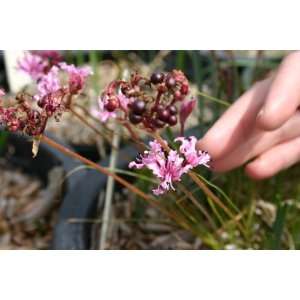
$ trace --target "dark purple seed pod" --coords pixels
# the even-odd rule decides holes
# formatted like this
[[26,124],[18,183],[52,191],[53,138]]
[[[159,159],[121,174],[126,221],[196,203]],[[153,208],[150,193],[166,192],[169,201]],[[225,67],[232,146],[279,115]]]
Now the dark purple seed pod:
[[146,108],[146,103],[142,100],[138,99],[136,100],[131,104],[131,108],[133,113],[138,115],[142,115],[145,112]]
[[176,83],[176,82],[175,78],[171,77],[168,77],[166,80],[166,86],[170,89],[174,87],[175,87]]
[[159,112],[164,110],[165,108],[162,104],[158,104],[155,108],[154,111],[159,113]]
[[130,112],[129,115],[129,119],[132,124],[138,124],[142,122],[143,118],[141,115],[135,114],[132,112]]
[[155,72],[157,73],[153,73],[150,78],[151,83],[154,84],[158,84],[163,82],[164,78],[164,74],[160,72]]
[[175,105],[171,105],[167,108],[171,116],[172,115],[176,115],[178,112],[177,107]]
[[153,119],[153,125],[157,128],[163,128],[165,126],[165,122],[159,119]]
[[116,110],[118,108],[119,104],[117,100],[115,99],[111,99],[104,105],[106,106],[104,106],[107,111],[112,112]]
[[168,120],[170,116],[170,112],[166,109],[159,111],[157,114],[159,120],[166,122],[168,122]]
[[177,123],[177,117],[175,115],[171,115],[168,120],[168,124],[171,126],[175,126]]

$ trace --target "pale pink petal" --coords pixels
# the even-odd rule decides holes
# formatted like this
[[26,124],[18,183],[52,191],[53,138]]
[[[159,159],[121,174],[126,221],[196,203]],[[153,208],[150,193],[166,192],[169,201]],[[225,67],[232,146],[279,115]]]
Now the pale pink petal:
[[69,65],[64,62],[63,62],[59,64],[60,68],[68,73],[69,77],[69,88],[70,92],[75,94],[82,90],[84,86],[86,80],[88,76],[93,74],[93,73],[90,67],[76,67],[72,64],[73,65]]
[[59,69],[55,66],[53,66],[47,74],[42,76],[42,77],[38,83],[37,87],[39,94],[38,96],[42,97],[48,94],[54,93],[60,89],[61,88],[59,79],[58,74]]
[[127,111],[128,109],[128,104],[132,101],[124,95],[123,94],[119,94],[118,97],[118,99],[120,103],[121,108],[122,108]]
[[46,61],[43,60],[40,56],[29,53],[31,52],[26,52],[24,56],[18,60],[17,64],[17,68],[21,71],[32,77],[35,80],[39,79],[44,73],[44,70],[47,65]]
[[106,110],[104,106],[105,102],[106,99],[102,99],[102,97],[99,97],[98,102],[99,109],[97,113],[97,116],[100,120],[103,123],[107,121],[112,118],[116,118],[117,116],[115,112],[110,112]]

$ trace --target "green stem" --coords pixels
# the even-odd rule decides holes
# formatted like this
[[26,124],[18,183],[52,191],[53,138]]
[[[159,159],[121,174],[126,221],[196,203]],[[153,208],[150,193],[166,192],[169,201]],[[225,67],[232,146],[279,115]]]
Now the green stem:
[[199,93],[197,94],[207,99],[220,104],[224,106],[229,107],[231,104],[228,102],[227,101],[216,98],[205,93],[200,91],[196,92]]

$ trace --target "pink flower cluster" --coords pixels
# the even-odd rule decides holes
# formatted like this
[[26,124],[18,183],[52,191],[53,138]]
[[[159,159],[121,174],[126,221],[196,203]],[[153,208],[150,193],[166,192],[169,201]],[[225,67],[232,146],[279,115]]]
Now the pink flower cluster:
[[36,95],[35,99],[39,99],[51,93],[55,93],[56,92],[61,88],[59,77],[58,78],[59,69],[57,66],[53,66],[48,73],[42,76],[38,82],[37,87],[38,91],[38,95]]
[[69,65],[64,62],[59,65],[61,69],[62,70],[66,71],[69,77],[68,86],[69,84],[69,92],[72,94],[76,94],[80,92],[83,88],[86,80],[89,75],[93,75],[90,67],[76,67],[73,65]]
[[40,56],[27,52],[18,62],[18,69],[20,70],[31,77],[33,78],[31,79],[37,80],[44,74],[44,70],[47,65],[45,61]]
[[47,116],[44,111],[39,111],[31,108],[22,94],[21,94],[16,98],[17,102],[14,106],[8,107],[4,107],[2,104],[2,98],[5,94],[3,90],[0,90],[0,125],[5,126],[8,130],[13,132],[17,131],[21,131],[29,135],[34,136],[41,134],[44,130],[46,125],[47,120]]
[[159,186],[152,191],[156,195],[160,195],[171,189],[175,190],[173,183],[181,180],[182,175],[187,173],[192,169],[200,165],[203,165],[209,167],[210,156],[207,152],[201,151],[196,149],[196,143],[197,139],[193,136],[188,138],[180,137],[174,140],[175,142],[179,141],[181,144],[179,151],[171,150],[167,153],[163,149],[160,143],[155,140],[149,143],[150,147],[150,151],[145,151],[144,154],[129,164],[129,168],[135,168],[140,169],[145,167],[152,171],[152,173],[159,179]]
[[[33,96],[23,93],[19,93],[9,105],[9,107],[4,106],[1,98],[5,95],[4,91],[0,89],[0,123],[5,126],[9,131],[21,131],[32,136],[40,135],[45,129],[48,118],[54,116],[57,120],[64,111],[71,107],[72,97],[80,93],[84,87],[87,77],[92,73],[89,67],[77,67],[61,62],[60,54],[56,51],[32,51],[26,53],[24,57],[18,61],[18,65],[19,69],[31,76],[37,82],[37,93]],[[67,83],[64,82],[66,76],[67,78]]]
[[47,50],[43,51],[29,51],[25,53],[23,57],[18,60],[17,67],[20,70],[31,77],[32,79],[37,80],[41,78],[45,74],[54,66],[58,65],[62,61],[62,57],[58,51],[52,50]]
[[[84,86],[88,76],[92,74],[90,67],[76,67],[73,65],[69,65],[64,62],[61,62],[61,55],[56,51],[32,51],[25,54],[23,58],[19,60],[18,65],[19,69],[31,76],[35,80],[37,81],[37,93],[34,97],[40,107],[46,111],[46,113],[50,118],[53,114],[58,115],[68,107],[69,103],[63,101],[65,97],[75,95],[81,92]],[[63,84],[62,79],[64,78],[61,73],[67,73],[68,83],[67,85]]]
[[78,68],[73,65],[69,65],[62,61],[62,58],[58,51],[48,50],[50,51],[34,51],[26,52],[24,56],[18,61],[18,69],[22,71],[30,76],[38,82],[38,86],[39,96],[42,97],[51,92],[55,92],[61,88],[59,76],[59,71],[65,71],[68,75],[68,89],[70,94],[76,94],[80,92],[83,88],[86,80],[88,76],[92,74],[91,68],[87,67],[78,67]]
[[[89,67],[84,67],[78,68],[73,65],[69,65],[63,62],[58,65],[60,66],[53,66],[49,71],[49,72],[41,77],[37,84],[38,94],[34,98],[38,101],[38,105],[42,108],[46,110],[48,115],[50,116],[57,111],[60,112],[65,109],[63,101],[64,96],[69,95],[75,95],[79,93],[84,87],[87,77],[92,73]],[[65,71],[68,75],[68,86],[64,86],[61,82],[60,75],[60,71]]]

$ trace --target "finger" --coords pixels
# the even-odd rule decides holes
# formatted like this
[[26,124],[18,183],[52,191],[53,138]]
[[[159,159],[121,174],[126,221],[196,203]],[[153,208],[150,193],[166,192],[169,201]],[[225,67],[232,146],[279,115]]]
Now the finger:
[[248,175],[253,178],[258,180],[263,179],[270,177],[274,175],[280,171],[287,168],[291,166],[300,160],[300,137],[297,138],[278,145],[265,152],[252,162],[247,165],[245,170]]
[[204,150],[209,152],[213,159],[219,159],[234,149],[239,145],[245,142],[251,132],[258,113],[261,108],[266,95],[271,84],[271,78],[269,78],[256,84],[236,101],[221,117],[197,144],[198,149]]
[[257,121],[260,127],[266,130],[273,130],[279,127],[287,121],[292,116],[299,106],[300,102],[300,51],[296,51],[286,57],[280,66],[278,71],[275,75],[273,82],[267,95],[263,106],[258,116]]
[[279,129],[272,131],[263,131],[256,129],[246,142],[242,144],[230,153],[223,158],[215,161],[212,164],[213,169],[218,172],[223,172],[228,171],[237,167],[243,164],[249,160],[264,152],[274,146],[285,141],[298,137],[300,134],[300,112],[297,112],[293,117],[281,127]]

